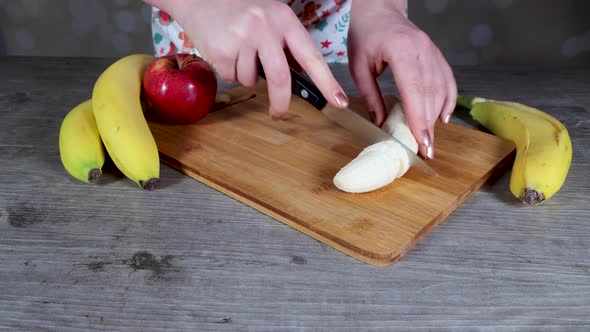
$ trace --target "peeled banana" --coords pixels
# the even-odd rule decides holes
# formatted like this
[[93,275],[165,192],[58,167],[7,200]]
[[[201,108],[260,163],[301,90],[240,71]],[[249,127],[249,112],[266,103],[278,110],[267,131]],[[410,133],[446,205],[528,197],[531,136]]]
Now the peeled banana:
[[357,157],[341,169],[336,175],[333,180],[334,185],[340,190],[351,193],[363,193],[373,191],[383,187],[389,184],[404,174],[409,168],[409,159],[405,151],[401,145],[393,141],[383,141],[371,145],[362,150]]
[[470,114],[474,120],[489,130],[495,135],[505,138],[515,143],[516,147],[516,155],[511,174],[510,183],[510,190],[514,196],[529,205],[537,205],[547,200],[556,194],[562,187],[568,174],[572,159],[572,144],[567,128],[559,121],[550,115],[542,111],[519,103],[478,98],[471,99],[460,96],[457,100],[457,104],[470,109]]
[[[410,167],[410,161],[407,154],[401,145],[393,141],[384,141],[370,145],[360,152],[359,155],[338,171],[333,180],[334,185],[340,190],[351,193],[363,193],[373,191],[388,185],[398,178],[402,177],[406,173]],[[397,103],[390,111],[387,118],[382,127],[383,130],[400,141],[415,153],[418,151],[418,144],[411,131],[403,110],[401,103]]]
[[142,78],[147,67],[154,59],[152,55],[135,54],[121,58],[109,66],[99,77],[95,83],[92,94],[92,105],[98,129],[108,153],[115,164],[123,174],[136,183],[142,188],[148,190],[156,189],[159,185],[160,164],[157,146],[144,116],[140,98]]
[[105,160],[105,153],[93,113],[91,99],[81,103],[68,112],[61,124],[59,135],[59,145],[60,157],[63,165],[67,172],[75,178],[83,182],[90,183],[96,183],[100,178]]

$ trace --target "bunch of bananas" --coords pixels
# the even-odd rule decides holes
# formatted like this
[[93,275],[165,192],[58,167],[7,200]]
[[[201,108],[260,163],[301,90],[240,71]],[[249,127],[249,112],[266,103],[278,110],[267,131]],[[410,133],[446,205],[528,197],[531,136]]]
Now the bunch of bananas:
[[122,58],[112,64],[99,76],[93,88],[92,97],[73,108],[65,117],[60,127],[59,140],[60,157],[65,170],[75,178],[88,183],[94,183],[99,180],[105,160],[105,149],[119,170],[143,189],[152,190],[159,187],[160,162],[157,147],[144,115],[140,98],[142,81],[145,70],[154,59],[152,55],[134,54]]
[[572,159],[572,143],[567,129],[559,120],[540,110],[515,102],[491,100],[477,97],[471,98],[460,96],[457,101],[458,105],[470,109],[470,114],[473,119],[495,135],[512,141],[516,146],[516,154],[510,178],[510,191],[516,198],[529,205],[537,205],[547,200],[556,194],[564,184],[569,171]]

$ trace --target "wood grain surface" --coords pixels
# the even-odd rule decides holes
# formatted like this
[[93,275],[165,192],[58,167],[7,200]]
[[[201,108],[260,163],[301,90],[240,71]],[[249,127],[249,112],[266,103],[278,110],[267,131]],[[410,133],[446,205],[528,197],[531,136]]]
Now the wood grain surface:
[[[570,130],[574,147],[573,164],[564,188],[546,204],[531,209],[515,201],[508,190],[509,172],[503,172],[497,181],[487,182],[397,263],[388,267],[371,266],[344,254],[169,167],[162,166],[162,189],[145,193],[109,165],[103,184],[92,187],[68,177],[60,163],[57,143],[59,124],[69,109],[90,95],[95,78],[115,59],[0,57],[0,282],[0,331],[532,331],[590,331],[590,203],[590,98],[588,80],[590,68],[482,67],[454,68],[458,83],[463,94],[520,101],[557,116]],[[333,65],[334,73],[350,95],[357,95],[345,65]],[[458,109],[452,118],[452,123],[478,128]],[[396,93],[390,74],[379,78],[384,93]]]
[[413,168],[390,185],[370,193],[352,194],[340,191],[333,184],[332,180],[338,171],[353,159],[369,142],[360,141],[346,130],[333,123],[301,98],[293,97],[288,113],[279,121],[270,120],[268,113],[269,106],[266,82],[261,80],[255,88],[237,87],[227,92],[235,99],[243,100],[254,93],[255,97],[214,112],[201,122],[187,126],[173,126],[149,122],[164,163],[300,231],[364,262],[384,266],[395,262],[481,186],[497,168],[510,159],[515,148],[513,143],[484,132],[453,124],[436,126],[435,134],[437,157],[428,163],[440,174],[433,177]]

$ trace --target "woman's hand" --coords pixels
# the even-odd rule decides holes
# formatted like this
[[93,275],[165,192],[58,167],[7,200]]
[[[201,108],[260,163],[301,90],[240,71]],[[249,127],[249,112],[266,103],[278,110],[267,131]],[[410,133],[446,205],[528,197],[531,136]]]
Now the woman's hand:
[[353,1],[352,4],[348,43],[350,69],[360,95],[376,124],[381,126],[387,114],[377,80],[387,67],[391,67],[394,77],[411,130],[420,145],[420,152],[424,157],[433,158],[434,124],[438,117],[446,124],[456,105],[457,89],[455,79],[450,67],[439,50],[427,35],[403,16],[404,8],[404,0],[374,0],[370,1]]
[[288,110],[291,94],[291,77],[285,49],[289,50],[292,56],[307,73],[330,103],[337,107],[342,108],[348,106],[348,100],[342,88],[332,74],[320,51],[309,34],[289,6],[275,0],[242,0],[238,1],[224,0],[209,1],[203,0],[183,1],[145,0],[149,3],[171,14],[190,38],[205,60],[213,66],[223,81],[233,83],[237,81],[246,86],[253,86],[257,80],[257,57],[261,61],[266,77],[270,103],[270,113],[273,118],[277,118]]

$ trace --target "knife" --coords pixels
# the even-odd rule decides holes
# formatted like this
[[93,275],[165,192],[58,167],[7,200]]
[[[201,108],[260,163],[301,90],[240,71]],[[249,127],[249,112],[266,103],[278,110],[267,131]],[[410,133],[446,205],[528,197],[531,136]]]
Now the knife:
[[[388,140],[393,141],[401,145],[406,152],[411,166],[417,166],[418,168],[431,175],[439,175],[436,171],[423,160],[419,157],[403,143],[360,115],[349,109],[338,109],[330,105],[315,84],[290,67],[291,79],[292,77],[291,86],[292,94],[301,97],[315,108],[322,112],[328,119],[353,133],[355,135],[368,140],[374,144],[379,142]],[[266,79],[262,65],[259,60],[258,65],[258,73],[261,78]]]

